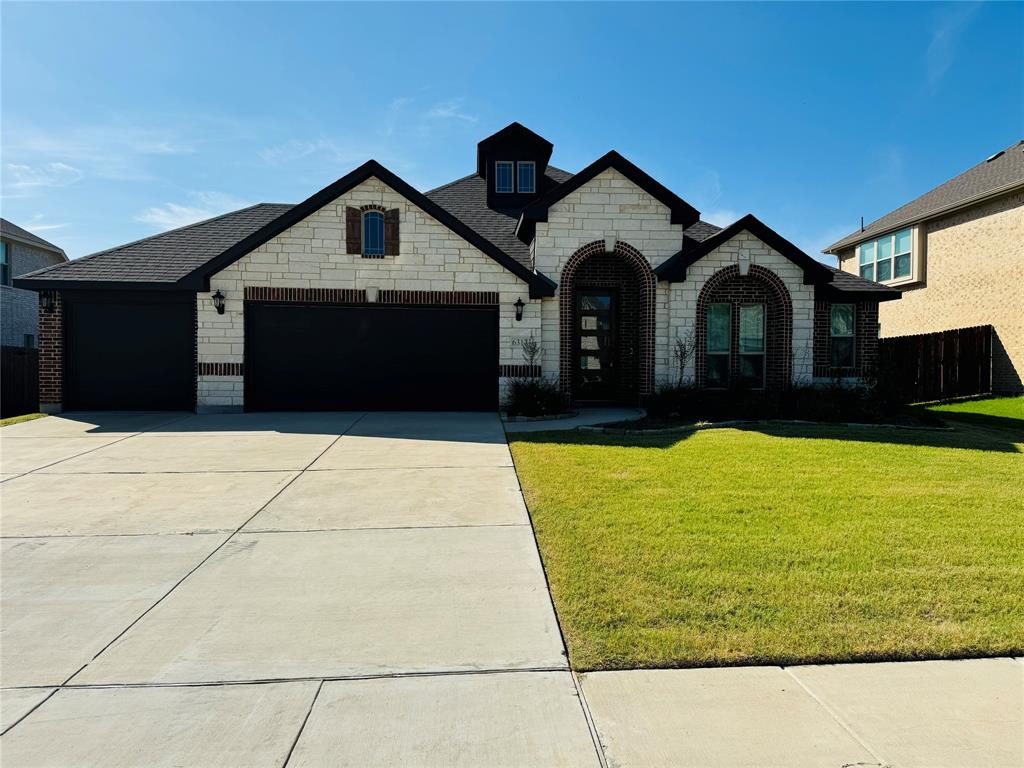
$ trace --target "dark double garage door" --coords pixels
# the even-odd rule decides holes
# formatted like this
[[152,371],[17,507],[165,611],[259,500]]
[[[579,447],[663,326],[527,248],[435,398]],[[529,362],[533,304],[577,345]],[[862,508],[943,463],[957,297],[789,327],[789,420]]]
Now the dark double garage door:
[[245,397],[247,410],[497,410],[498,308],[422,306],[248,303],[246,309]]
[[[498,308],[425,306],[247,303],[245,314],[245,406],[247,410],[497,410]],[[195,294],[105,294],[68,291],[64,299],[65,330],[64,403],[68,410],[191,410],[195,404]]]

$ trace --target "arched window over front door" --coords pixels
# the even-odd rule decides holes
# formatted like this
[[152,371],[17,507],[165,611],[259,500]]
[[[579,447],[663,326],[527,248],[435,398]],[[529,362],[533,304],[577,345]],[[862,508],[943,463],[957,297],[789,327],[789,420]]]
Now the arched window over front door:
[[378,256],[385,254],[384,215],[381,211],[370,210],[363,213],[362,232],[362,252],[364,256]]

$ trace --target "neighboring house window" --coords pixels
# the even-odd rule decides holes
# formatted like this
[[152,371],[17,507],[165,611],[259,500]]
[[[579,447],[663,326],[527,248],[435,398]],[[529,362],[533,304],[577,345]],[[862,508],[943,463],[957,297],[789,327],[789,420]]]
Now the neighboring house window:
[[511,193],[514,191],[513,184],[513,162],[509,161],[497,161],[495,164],[495,193]]
[[730,354],[731,348],[731,303],[713,303],[708,306],[707,321],[707,340],[706,371],[707,387],[727,387],[729,380]]
[[882,282],[907,279],[911,277],[912,269],[912,230],[908,228],[862,244],[857,247],[860,276],[866,279]]
[[853,304],[832,304],[830,312],[830,345],[831,367],[836,368],[849,368],[855,365],[854,316],[855,312]]
[[747,386],[762,388],[764,384],[765,362],[765,309],[763,304],[746,304],[739,307],[739,365],[740,381]]
[[379,211],[372,210],[363,213],[362,246],[362,255],[367,256],[380,256],[385,254],[384,229],[384,214]]
[[11,285],[11,272],[8,257],[8,250],[7,243],[0,242],[0,284],[7,286]]
[[522,161],[517,164],[518,176],[518,193],[534,193],[536,184],[535,173],[535,163],[532,161]]

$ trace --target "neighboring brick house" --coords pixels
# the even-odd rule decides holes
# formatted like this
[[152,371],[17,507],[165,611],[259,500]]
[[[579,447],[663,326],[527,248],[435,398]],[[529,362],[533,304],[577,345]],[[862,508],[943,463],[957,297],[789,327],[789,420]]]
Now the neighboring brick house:
[[12,287],[13,278],[49,266],[69,261],[62,249],[0,217],[0,345],[17,347],[35,347],[38,336],[37,310],[38,298],[34,291]]
[[[680,378],[672,355],[677,338],[698,344],[682,378],[709,387],[782,388],[824,379],[861,377],[875,361],[877,302],[898,298],[900,292],[823,265],[749,215],[723,230],[700,220],[697,210],[614,151],[573,175],[548,164],[554,145],[516,122],[477,144],[477,171],[423,195],[372,159],[298,205],[261,204],[35,273],[19,283],[43,291],[41,400],[44,408],[353,409],[495,409],[506,377],[543,375],[555,378],[575,402],[640,402],[658,386]],[[531,336],[543,347],[538,365],[526,366],[520,345]]]
[[903,289],[902,301],[879,308],[882,337],[918,334],[982,325],[993,325],[992,388],[998,392],[1024,392],[1024,183],[1024,140],[996,153],[970,169],[828,247],[827,252],[837,255],[841,269]]

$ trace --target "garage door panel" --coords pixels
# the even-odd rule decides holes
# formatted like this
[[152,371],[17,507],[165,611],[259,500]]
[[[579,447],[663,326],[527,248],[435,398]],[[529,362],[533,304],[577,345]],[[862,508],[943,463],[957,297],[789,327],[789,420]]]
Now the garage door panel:
[[250,303],[246,311],[246,408],[253,410],[493,410],[497,407],[498,324],[495,308],[307,305]]
[[156,300],[139,302],[81,298],[66,302],[66,325],[65,406],[72,409],[159,410],[191,409],[193,405],[194,387],[194,338],[193,305],[185,301]]

